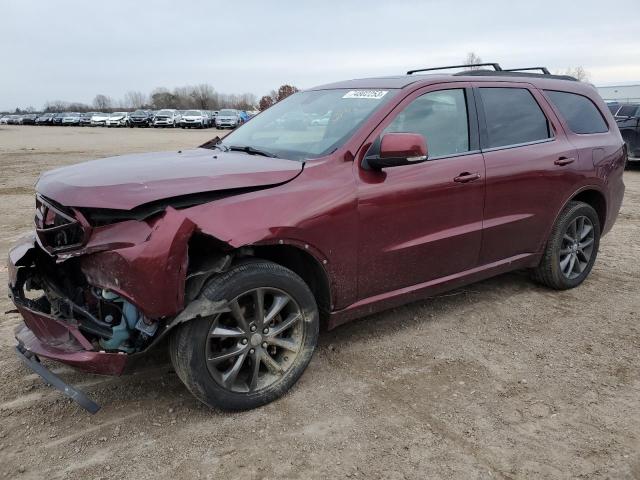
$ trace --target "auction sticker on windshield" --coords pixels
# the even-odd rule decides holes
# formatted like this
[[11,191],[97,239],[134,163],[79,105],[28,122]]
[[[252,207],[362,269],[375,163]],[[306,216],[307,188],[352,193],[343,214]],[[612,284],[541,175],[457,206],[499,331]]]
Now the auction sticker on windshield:
[[361,99],[379,99],[388,93],[388,91],[376,90],[353,90],[346,93],[342,98]]

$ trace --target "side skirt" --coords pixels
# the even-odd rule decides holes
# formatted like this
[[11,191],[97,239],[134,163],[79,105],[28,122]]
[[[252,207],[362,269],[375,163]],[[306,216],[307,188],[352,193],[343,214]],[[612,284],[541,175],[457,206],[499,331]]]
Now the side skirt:
[[405,304],[426,298],[466,285],[490,278],[507,272],[523,268],[532,268],[539,264],[541,253],[528,253],[518,255],[467,270],[441,278],[380,294],[360,300],[343,309],[331,313],[328,324],[329,330],[352,320]]

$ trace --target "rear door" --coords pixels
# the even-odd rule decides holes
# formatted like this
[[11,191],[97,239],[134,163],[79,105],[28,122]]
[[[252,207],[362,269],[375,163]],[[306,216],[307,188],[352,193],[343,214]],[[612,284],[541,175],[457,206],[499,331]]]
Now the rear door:
[[[384,122],[374,130],[354,163],[357,177],[359,225],[358,278],[359,298],[365,298],[437,279],[472,268],[477,264],[481,238],[484,191],[484,162],[480,152],[473,92],[469,83],[453,83],[428,86],[415,92],[401,102]],[[430,153],[427,162],[384,169],[380,172],[367,171],[360,166],[364,153],[374,154],[381,136],[390,132],[406,132],[423,134]]]
[[543,248],[549,225],[554,219],[566,191],[575,181],[576,151],[568,140],[557,118],[541,93],[530,84],[502,82],[489,83],[477,82],[475,86],[480,125],[480,141],[486,167],[486,193],[480,264],[486,264],[537,252]]

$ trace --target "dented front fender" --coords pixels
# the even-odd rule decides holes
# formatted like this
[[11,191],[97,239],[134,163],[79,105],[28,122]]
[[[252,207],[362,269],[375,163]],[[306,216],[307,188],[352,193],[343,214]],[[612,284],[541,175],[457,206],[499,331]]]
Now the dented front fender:
[[[149,228],[147,237],[139,243],[89,254],[81,256],[81,269],[90,284],[116,292],[137,306],[149,318],[159,318],[175,315],[184,308],[184,289],[188,258],[188,241],[197,226],[179,211],[169,207]],[[92,239],[87,246],[88,251],[98,247],[96,240],[112,245],[127,244],[129,234],[135,235],[143,222],[132,222],[130,230],[116,224],[110,229],[103,230],[99,239]]]

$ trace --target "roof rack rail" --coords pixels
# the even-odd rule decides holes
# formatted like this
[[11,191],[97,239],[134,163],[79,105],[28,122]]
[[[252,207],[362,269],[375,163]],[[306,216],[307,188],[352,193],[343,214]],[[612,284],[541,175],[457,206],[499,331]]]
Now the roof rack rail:
[[503,69],[503,71],[510,72],[526,72],[536,70],[540,70],[543,74],[548,75],[552,75],[546,67],[529,67],[527,68],[521,68]]
[[503,70],[499,71],[479,70],[470,70],[454,73],[453,76],[484,76],[507,77],[537,78],[578,81],[575,77],[564,75],[558,75],[533,72],[511,71]]
[[419,69],[410,70],[405,74],[409,75],[420,72],[442,70],[456,68],[461,68],[478,67],[489,66],[493,67],[495,71],[502,71],[501,66],[497,63],[479,63],[475,64],[467,64],[447,66],[439,67],[435,67]]

